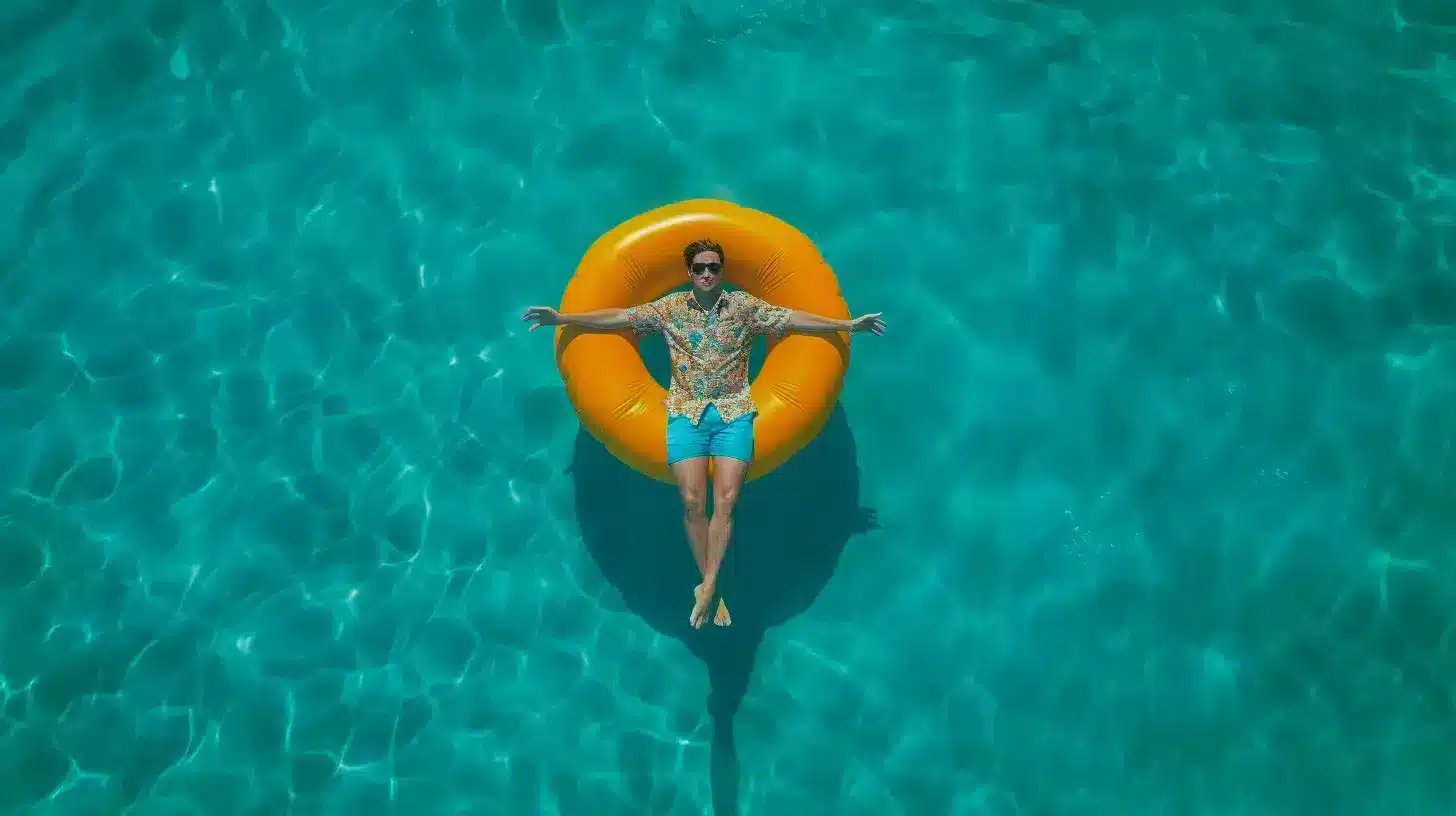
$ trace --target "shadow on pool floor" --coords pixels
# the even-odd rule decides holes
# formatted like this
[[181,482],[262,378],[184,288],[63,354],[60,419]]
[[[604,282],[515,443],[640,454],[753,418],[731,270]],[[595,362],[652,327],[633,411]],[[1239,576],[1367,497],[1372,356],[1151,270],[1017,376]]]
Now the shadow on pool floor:
[[766,631],[806,611],[828,582],[850,537],[874,528],[874,512],[860,505],[860,478],[855,441],[843,409],[837,406],[821,435],[785,465],[744,487],[736,517],[734,540],[725,559],[723,594],[733,614],[733,626],[692,631],[687,623],[692,587],[700,580],[683,534],[681,509],[675,488],[649,479],[624,466],[583,429],[578,432],[571,472],[575,495],[575,510],[586,547],[608,581],[620,591],[628,608],[660,633],[680,639],[706,665],[711,686],[707,709],[714,725],[711,759],[714,810],[717,816],[737,815],[739,779],[733,721],[751,679],[756,653]]

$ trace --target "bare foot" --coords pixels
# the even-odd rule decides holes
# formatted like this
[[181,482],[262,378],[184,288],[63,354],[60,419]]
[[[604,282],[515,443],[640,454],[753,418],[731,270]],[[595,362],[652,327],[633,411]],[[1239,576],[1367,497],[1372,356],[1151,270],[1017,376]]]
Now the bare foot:
[[706,622],[710,605],[713,599],[714,592],[707,588],[703,583],[694,588],[695,602],[690,618],[690,625],[695,629],[700,628]]
[[725,602],[720,599],[717,608],[714,620],[715,625],[720,626],[731,626],[732,620]]

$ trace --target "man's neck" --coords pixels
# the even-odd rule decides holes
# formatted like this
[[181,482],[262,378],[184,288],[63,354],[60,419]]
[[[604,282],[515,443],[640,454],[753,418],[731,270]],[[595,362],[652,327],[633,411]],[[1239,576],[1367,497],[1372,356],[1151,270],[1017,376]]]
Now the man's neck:
[[706,311],[712,310],[718,302],[722,294],[722,289],[716,289],[707,293],[696,291],[693,292],[693,296],[701,308]]

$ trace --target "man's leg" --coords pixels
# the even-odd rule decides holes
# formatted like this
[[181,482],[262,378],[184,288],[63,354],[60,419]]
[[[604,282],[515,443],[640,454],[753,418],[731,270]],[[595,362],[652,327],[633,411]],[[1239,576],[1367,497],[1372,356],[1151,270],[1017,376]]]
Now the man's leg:
[[[683,504],[685,533],[701,576],[706,569],[709,540],[709,522],[706,513],[707,476],[712,434],[722,424],[715,411],[710,410],[715,421],[710,423],[704,415],[696,425],[687,417],[670,417],[667,429],[667,445],[668,461],[678,487]],[[726,607],[720,602],[717,616],[726,620],[728,615]],[[700,584],[695,589],[695,597]]]
[[[732,536],[736,503],[749,466],[748,461],[726,457],[713,457],[714,476],[712,486],[714,499],[712,516],[708,526],[708,543],[703,585],[698,592],[693,615],[694,628],[700,627],[706,618],[706,612],[712,599],[717,596],[719,572]],[[728,620],[718,624],[727,626]]]
[[[706,576],[710,543],[710,523],[706,511],[708,457],[697,457],[676,462],[671,466],[683,504],[685,533],[700,574]],[[727,606],[720,600],[715,618],[722,625],[726,625],[729,620]],[[704,585],[700,584],[695,589],[695,600]]]
[[708,547],[709,520],[706,512],[707,478],[709,458],[705,457],[697,457],[673,463],[671,467],[683,504],[685,533],[700,573],[706,568]]
[[[751,413],[726,424],[720,423],[708,442],[713,464],[713,514],[709,525],[708,546],[703,588],[698,592],[693,618],[694,626],[701,626],[713,598],[717,597],[719,572],[732,535],[735,507],[754,452],[754,431],[755,415]],[[715,617],[715,622],[726,626],[730,621],[724,615]]]

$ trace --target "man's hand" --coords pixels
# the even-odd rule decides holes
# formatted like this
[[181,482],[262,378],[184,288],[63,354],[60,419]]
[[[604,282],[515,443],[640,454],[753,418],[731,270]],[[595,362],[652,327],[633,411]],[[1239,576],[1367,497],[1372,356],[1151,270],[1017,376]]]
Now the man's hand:
[[534,321],[528,331],[534,331],[538,328],[545,326],[556,326],[561,324],[561,314],[552,308],[543,306],[534,306],[527,309],[521,320],[528,322]]
[[881,318],[881,313],[874,313],[851,319],[850,323],[851,325],[851,332],[857,333],[870,332],[878,336],[883,335],[886,327],[885,323]]

